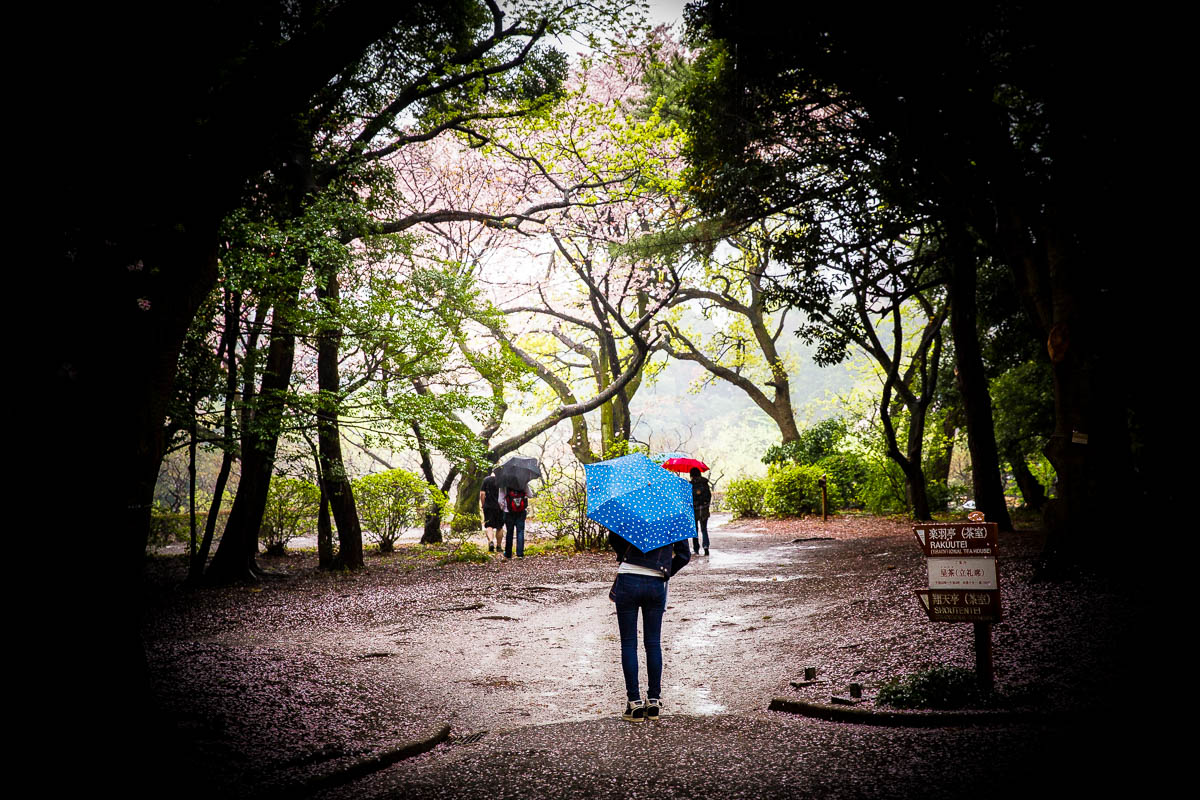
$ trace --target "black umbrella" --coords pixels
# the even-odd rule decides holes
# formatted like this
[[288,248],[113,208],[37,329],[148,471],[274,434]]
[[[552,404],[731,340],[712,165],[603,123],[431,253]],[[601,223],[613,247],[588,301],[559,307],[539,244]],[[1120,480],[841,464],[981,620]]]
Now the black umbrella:
[[496,469],[496,475],[499,486],[506,488],[516,488],[526,492],[531,479],[542,478],[537,460],[530,457],[513,456]]

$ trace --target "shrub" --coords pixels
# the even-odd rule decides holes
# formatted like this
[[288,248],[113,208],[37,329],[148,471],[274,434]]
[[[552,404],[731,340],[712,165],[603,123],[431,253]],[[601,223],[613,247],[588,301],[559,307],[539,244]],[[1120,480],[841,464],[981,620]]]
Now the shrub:
[[[188,512],[177,513],[156,510],[152,511],[148,544],[155,548],[162,547],[173,542],[190,542],[190,521]],[[214,531],[214,538],[219,538],[223,532],[229,513],[228,507],[219,512]],[[202,537],[208,516],[208,511],[198,511],[196,516],[197,536]]]
[[926,486],[927,498],[931,511],[945,511],[950,503],[951,497],[951,492],[947,484],[940,480],[928,480]]
[[302,479],[277,474],[272,477],[269,487],[266,505],[258,537],[269,555],[282,555],[289,540],[313,531],[319,509],[320,491],[317,486]]
[[440,559],[438,563],[444,565],[452,563],[488,563],[492,562],[492,557],[476,544],[472,542],[465,542],[449,550],[445,556]]
[[451,534],[458,537],[474,535],[482,530],[482,519],[480,515],[471,513],[456,513],[451,521],[450,530]]
[[819,512],[821,500],[819,480],[823,473],[817,466],[794,465],[770,466],[768,474],[768,485],[764,500],[767,510],[772,514],[778,516],[797,516],[807,513]]
[[393,552],[396,541],[406,528],[417,524],[424,519],[427,513],[440,512],[447,504],[447,496],[420,477],[401,469],[363,476],[353,482],[353,489],[360,517],[370,539],[378,544],[381,553]]
[[762,460],[764,464],[773,465],[794,464],[811,465],[828,456],[835,454],[847,433],[846,423],[841,418],[829,418],[816,423],[803,431],[797,440],[783,445],[774,445],[767,450]]
[[987,699],[979,687],[977,675],[974,671],[957,666],[943,665],[922,672],[885,682],[877,695],[876,703],[902,709],[916,708],[931,709],[955,709],[981,704]]
[[876,460],[864,461],[868,469],[866,481],[863,486],[862,497],[865,507],[873,514],[903,513],[908,511],[908,506],[903,472],[895,462],[885,457]]
[[737,517],[752,517],[763,516],[766,512],[766,506],[764,500],[767,487],[767,480],[748,476],[737,478],[731,481],[724,493],[723,507],[731,512]]
[[573,540],[575,549],[579,551],[595,550],[607,548],[607,531],[597,523],[587,517],[587,506],[586,489],[583,474],[578,464],[574,464],[570,470],[546,468],[541,490],[533,514],[534,519],[548,528],[556,541],[568,535]]
[[864,504],[864,491],[869,479],[869,468],[862,457],[854,453],[836,453],[820,459],[816,465],[827,477],[829,503],[832,508],[862,508]]

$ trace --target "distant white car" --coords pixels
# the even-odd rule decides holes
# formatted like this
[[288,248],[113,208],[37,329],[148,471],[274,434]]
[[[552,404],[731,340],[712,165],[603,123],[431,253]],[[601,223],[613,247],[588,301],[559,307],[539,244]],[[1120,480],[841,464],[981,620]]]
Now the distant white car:
[[976,510],[976,504],[973,499],[964,502],[961,506],[963,510]]

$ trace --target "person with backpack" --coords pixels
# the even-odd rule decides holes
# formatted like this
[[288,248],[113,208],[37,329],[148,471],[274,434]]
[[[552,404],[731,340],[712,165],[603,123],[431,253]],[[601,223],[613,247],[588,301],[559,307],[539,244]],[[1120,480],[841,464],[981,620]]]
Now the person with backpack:
[[516,542],[517,558],[524,558],[524,550],[525,524],[529,498],[533,495],[531,490],[511,487],[502,487],[499,491],[501,504],[504,508],[504,519],[506,531],[505,538],[505,559],[511,559],[513,555],[513,547],[514,531],[516,534]]

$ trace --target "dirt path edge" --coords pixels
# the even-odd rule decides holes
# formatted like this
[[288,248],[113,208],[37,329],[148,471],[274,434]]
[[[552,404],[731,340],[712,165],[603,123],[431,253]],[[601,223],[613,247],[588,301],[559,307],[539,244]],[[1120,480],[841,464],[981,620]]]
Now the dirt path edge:
[[1031,712],[1007,711],[919,712],[887,712],[864,708],[830,705],[791,698],[777,697],[771,700],[767,710],[796,714],[829,721],[895,727],[935,727],[1045,721],[1045,717]]

